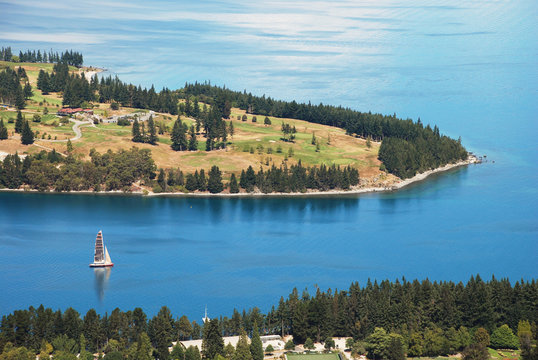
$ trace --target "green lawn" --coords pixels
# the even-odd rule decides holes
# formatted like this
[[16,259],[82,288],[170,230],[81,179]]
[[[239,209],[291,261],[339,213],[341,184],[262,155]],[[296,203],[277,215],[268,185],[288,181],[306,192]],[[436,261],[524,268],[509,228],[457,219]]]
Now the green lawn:
[[489,348],[488,347],[489,356],[490,354],[490,359],[496,360],[511,359],[519,359],[520,355],[520,350],[496,350]]
[[339,360],[339,358],[338,354],[334,353],[314,354],[296,354],[291,353],[287,354],[288,359],[293,360]]

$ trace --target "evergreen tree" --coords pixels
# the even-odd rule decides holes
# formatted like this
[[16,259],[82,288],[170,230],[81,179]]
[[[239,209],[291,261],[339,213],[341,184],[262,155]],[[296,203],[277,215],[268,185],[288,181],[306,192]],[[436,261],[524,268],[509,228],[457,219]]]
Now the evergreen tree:
[[148,121],[148,128],[149,134],[147,142],[153,145],[154,145],[158,142],[158,138],[156,132],[155,124],[154,123],[153,117],[151,114]]
[[70,139],[68,139],[67,143],[67,147],[66,151],[68,155],[71,155],[74,149],[72,143]]
[[143,139],[140,130],[140,125],[137,119],[135,119],[133,123],[132,132],[132,141],[135,142],[143,142]]
[[157,182],[160,187],[161,187],[162,191],[164,191],[166,190],[166,186],[165,175],[164,170],[161,168],[158,175]]
[[206,191],[207,189],[207,180],[205,174],[205,170],[203,169],[202,168],[198,174],[197,181],[197,187],[199,191]]
[[34,134],[30,128],[30,126],[28,122],[26,120],[24,123],[22,132],[21,137],[21,142],[22,144],[27,145],[33,144],[34,140]]
[[251,337],[250,351],[252,355],[252,359],[255,360],[263,360],[264,356],[264,353],[262,344],[259,333],[258,326],[256,322],[255,323],[254,321],[252,339]]
[[231,193],[239,193],[239,188],[236,177],[234,173],[232,173],[230,180],[229,186],[230,192]]
[[25,98],[23,90],[20,84],[19,83],[16,91],[15,94],[15,107],[19,110],[21,110],[25,108]]
[[17,112],[17,116],[15,124],[15,132],[18,133],[22,133],[23,128],[25,120],[24,119],[20,110]]
[[153,349],[151,345],[151,342],[148,336],[145,332],[142,332],[138,338],[136,356],[135,360],[151,360],[153,359],[152,355]]
[[171,146],[173,150],[178,151],[184,151],[188,149],[188,145],[186,135],[186,125],[182,123],[178,116],[178,120],[176,120],[173,127],[171,136],[172,144]]
[[490,339],[492,348],[497,349],[517,349],[519,344],[519,340],[517,336],[512,333],[512,331],[508,325],[504,324],[495,330],[492,334]]
[[228,129],[228,132],[232,138],[233,139],[234,134],[235,130],[234,128],[233,121],[230,121]]
[[188,150],[191,151],[196,151],[198,146],[198,143],[194,126],[192,124],[189,130],[189,137]]
[[207,187],[210,193],[219,193],[223,191],[223,188],[221,172],[218,167],[214,165],[209,172],[209,177]]
[[242,328],[241,333],[238,342],[236,346],[236,349],[232,360],[253,360],[253,357],[249,348],[249,346],[247,336],[244,330]]
[[0,140],[3,140],[8,139],[8,132],[7,128],[4,124],[3,119],[0,119]]
[[172,316],[169,309],[164,305],[160,310],[156,317],[152,318],[150,329],[151,327],[151,336],[153,344],[155,347],[158,359],[162,359],[164,360],[169,359],[170,355],[168,348],[171,344],[172,340],[173,328],[172,324],[174,323]]
[[28,99],[32,97],[33,93],[32,94],[32,89],[31,85],[27,82],[24,87],[24,95],[26,99]]
[[219,355],[224,356],[224,342],[220,331],[218,319],[213,319],[208,321],[204,325],[203,331],[202,352],[202,358],[205,360],[211,360],[215,359],[215,356]]

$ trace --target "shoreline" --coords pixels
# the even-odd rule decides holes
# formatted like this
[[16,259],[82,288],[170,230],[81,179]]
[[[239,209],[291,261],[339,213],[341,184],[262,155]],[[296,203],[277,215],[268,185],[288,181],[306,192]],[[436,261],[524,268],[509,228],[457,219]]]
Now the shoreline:
[[54,194],[91,195],[102,195],[106,196],[110,195],[119,196],[138,196],[151,198],[154,197],[276,197],[299,197],[345,195],[354,195],[371,193],[397,191],[407,186],[424,180],[433,174],[440,173],[463,166],[482,162],[474,155],[470,154],[467,159],[454,163],[445,165],[438,168],[426,171],[387,187],[355,187],[348,190],[313,191],[302,193],[263,193],[259,192],[251,193],[219,193],[213,194],[208,192],[200,193],[173,193],[169,192],[157,193],[150,192],[146,193],[144,191],[124,192],[119,190],[111,191],[101,191],[97,192],[88,190],[60,192],[50,191],[45,192],[33,189],[0,189],[0,192],[16,192],[31,193]]

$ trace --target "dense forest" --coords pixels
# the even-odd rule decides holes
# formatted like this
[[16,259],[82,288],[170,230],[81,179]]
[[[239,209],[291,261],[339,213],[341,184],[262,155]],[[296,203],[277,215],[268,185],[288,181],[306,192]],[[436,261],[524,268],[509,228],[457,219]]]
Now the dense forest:
[[[168,348],[172,341],[203,338],[202,359],[215,359],[215,355],[234,360],[234,349],[225,349],[221,336],[240,335],[243,331],[255,338],[260,334],[291,334],[295,343],[307,345],[313,341],[327,343],[331,337],[352,337],[347,343],[355,354],[365,354],[372,359],[402,360],[404,353],[410,356],[435,356],[474,351],[474,346],[489,346],[493,348],[522,348],[522,359],[533,360],[536,356],[536,348],[531,345],[537,339],[538,303],[538,282],[519,281],[512,285],[507,279],[483,281],[478,274],[465,283],[396,280],[396,281],[369,282],[363,287],[354,282],[347,291],[330,290],[323,292],[318,288],[313,296],[305,289],[301,294],[295,289],[264,315],[258,308],[240,311],[234,309],[231,315],[212,320],[202,326],[195,321],[190,321],[185,315],[174,317],[165,305],[151,319],[139,308],[124,312],[119,309],[101,315],[91,308],[84,316],[71,308],[55,311],[42,305],[4,315],[0,325],[0,348],[10,351],[24,347],[34,354],[46,352],[55,354],[104,351],[108,354],[119,352],[122,358],[139,359],[141,345],[147,356],[153,347],[155,359],[200,360],[199,350],[187,355],[182,348],[169,353]],[[465,359],[480,359],[470,356]]]
[[62,53],[54,52],[51,49],[48,53],[47,51],[35,50],[20,51],[18,56],[13,55],[11,47],[2,47],[0,50],[0,60],[7,61],[41,63],[63,63],[74,66],[79,67],[83,65],[83,54],[71,50],[67,50]]

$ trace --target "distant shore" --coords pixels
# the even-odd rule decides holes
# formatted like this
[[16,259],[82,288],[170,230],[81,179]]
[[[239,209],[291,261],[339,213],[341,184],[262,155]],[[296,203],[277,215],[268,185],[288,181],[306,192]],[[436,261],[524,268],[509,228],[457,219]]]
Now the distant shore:
[[238,193],[221,193],[197,192],[193,193],[169,192],[156,193],[149,191],[142,191],[124,192],[119,190],[111,191],[101,191],[97,192],[88,190],[76,191],[54,192],[55,191],[44,192],[33,189],[0,189],[0,191],[9,192],[45,193],[60,194],[101,195],[131,195],[151,197],[260,197],[275,196],[280,197],[297,196],[301,197],[320,196],[347,195],[370,193],[395,191],[403,188],[409,185],[423,180],[433,174],[444,172],[459,167],[482,162],[475,155],[469,155],[467,159],[418,174],[413,177],[398,182],[390,186],[382,187],[363,187],[359,186],[353,187],[349,190],[308,191],[303,193],[299,192],[282,193],[278,192],[268,193],[256,192],[246,193],[248,192]]

